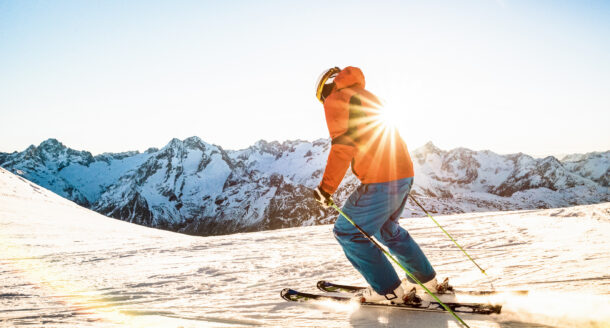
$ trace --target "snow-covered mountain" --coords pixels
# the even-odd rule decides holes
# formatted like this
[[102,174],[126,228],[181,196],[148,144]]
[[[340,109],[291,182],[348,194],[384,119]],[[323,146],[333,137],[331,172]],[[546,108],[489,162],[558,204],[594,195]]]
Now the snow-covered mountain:
[[[31,146],[22,152],[0,153],[0,166],[95,211],[115,218],[149,226],[200,235],[222,234],[328,223],[333,221],[335,215],[331,210],[323,211],[311,198],[312,191],[321,179],[330,145],[328,140],[272,142],[260,141],[246,149],[234,151],[206,143],[196,136],[182,140],[174,139],[161,149],[152,148],[144,152],[108,153],[96,156],[86,151],[77,151],[66,147],[55,139],[46,140],[37,147]],[[447,214],[479,211],[548,208],[610,201],[610,152],[569,155],[561,161],[551,156],[540,160],[524,154],[499,155],[489,151],[474,151],[462,148],[444,151],[429,143],[412,152],[416,172],[414,193],[430,212]],[[349,172],[334,198],[341,203],[360,182]],[[421,215],[420,209],[403,213],[408,216]]]
[[488,151],[474,151],[462,148],[445,151],[438,149],[431,142],[414,151],[412,155],[416,171],[414,193],[426,197],[423,201],[435,212],[444,214],[453,213],[495,210],[548,208],[604,202],[610,199],[609,183],[610,173],[610,151],[571,156],[561,161],[551,156],[539,159],[521,153],[506,155],[501,155]]
[[107,187],[117,182],[119,178],[127,172],[139,166],[148,159],[155,149],[150,149],[144,153],[130,152],[98,155],[94,157],[89,151],[77,151],[66,147],[55,139],[48,139],[37,147],[33,145],[21,152],[15,152],[11,154],[0,153],[0,165],[52,191],[81,205],[89,207],[100,197]]

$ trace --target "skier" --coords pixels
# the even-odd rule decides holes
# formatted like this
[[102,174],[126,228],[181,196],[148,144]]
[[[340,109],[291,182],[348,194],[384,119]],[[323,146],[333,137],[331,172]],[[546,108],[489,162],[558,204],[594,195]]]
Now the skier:
[[[324,107],[326,120],[331,139],[331,147],[322,181],[314,191],[314,197],[325,209],[334,204],[331,196],[337,189],[349,166],[362,183],[350,196],[342,209],[353,221],[387,247],[400,263],[431,291],[436,293],[447,287],[447,279],[440,286],[435,278],[436,274],[430,263],[418,245],[398,223],[413,182],[413,165],[406,145],[395,129],[387,128],[380,119],[380,102],[373,94],[364,89],[365,83],[362,71],[355,67],[338,68],[334,67],[323,72],[317,83],[316,96]],[[340,214],[335,223],[333,231],[347,258],[371,286],[354,297],[363,302],[378,302],[388,300],[395,303],[404,303],[408,291],[418,285],[408,277],[404,287],[387,257]]]

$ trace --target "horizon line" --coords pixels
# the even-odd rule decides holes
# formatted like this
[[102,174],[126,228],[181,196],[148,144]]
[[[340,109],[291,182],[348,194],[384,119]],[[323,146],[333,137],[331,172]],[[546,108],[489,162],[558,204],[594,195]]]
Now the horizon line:
[[[23,152],[32,147],[38,148],[46,142],[54,140],[66,148],[77,151],[90,153],[94,157],[105,155],[129,153],[129,152],[144,153],[152,150],[157,151],[167,146],[175,140],[182,142],[192,138],[196,138],[206,144],[221,148],[226,151],[238,151],[245,150],[252,147],[258,143],[263,142],[270,144],[275,143],[282,145],[288,142],[301,142],[312,143],[319,140],[327,140],[330,138],[319,138],[312,140],[302,139],[298,138],[294,139],[276,140],[267,141],[266,139],[259,139],[247,147],[238,149],[229,149],[225,148],[221,145],[207,142],[199,136],[195,135],[182,139],[176,137],[172,138],[161,147],[150,146],[143,150],[130,150],[115,152],[108,152],[94,153],[88,150],[81,150],[73,148],[65,144],[56,138],[50,137],[42,141],[37,145],[31,144],[22,150],[15,150],[11,152],[6,152],[0,151],[0,154],[13,154]],[[428,146],[429,144],[438,149],[445,152],[450,152],[462,149],[475,152],[491,152],[498,155],[504,156],[522,154],[538,159],[543,159],[549,157],[553,157],[559,160],[572,155],[584,155],[596,153],[605,153],[610,151],[610,149],[606,150],[599,150],[587,152],[575,153],[564,153],[548,155],[532,154],[522,152],[502,153],[489,149],[474,149],[464,146],[455,147],[450,149],[445,149],[439,148],[431,139],[422,145],[415,147],[413,151],[416,151],[421,148]]]

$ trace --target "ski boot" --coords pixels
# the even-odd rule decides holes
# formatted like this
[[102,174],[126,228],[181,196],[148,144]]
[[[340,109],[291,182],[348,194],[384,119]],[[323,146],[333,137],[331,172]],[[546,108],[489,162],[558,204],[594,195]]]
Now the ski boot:
[[361,290],[354,294],[353,299],[361,303],[384,303],[388,302],[392,304],[417,304],[421,303],[421,299],[416,295],[416,289],[412,288],[408,293],[405,293],[402,284],[392,292],[385,295],[381,295],[376,292],[370,287]]
[[[423,284],[427,288],[434,294],[453,294],[453,286],[449,285],[448,278],[445,278],[440,284],[435,277],[433,279]],[[410,283],[405,277],[402,282],[405,289],[414,288],[418,291],[425,292],[422,287],[418,284]]]

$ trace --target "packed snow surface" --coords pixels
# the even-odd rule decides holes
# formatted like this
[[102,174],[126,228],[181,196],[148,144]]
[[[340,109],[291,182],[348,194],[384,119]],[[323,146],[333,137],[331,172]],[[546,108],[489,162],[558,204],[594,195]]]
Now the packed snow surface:
[[[32,325],[36,326],[85,327],[137,326],[142,327],[239,327],[256,326],[327,327],[459,327],[449,314],[421,313],[387,309],[373,309],[329,302],[310,305],[285,302],[278,294],[284,286],[314,293],[316,280],[323,279],[341,283],[363,284],[363,280],[348,262],[333,237],[330,225],[326,225],[208,237],[195,237],[144,227],[105,217],[75,204],[6,170],[0,169],[0,326]],[[610,203],[556,209],[451,215],[436,217],[487,271],[490,278],[485,278],[442,233],[428,218],[405,218],[400,222],[420,244],[441,277],[449,276],[456,288],[491,289],[491,282],[497,290],[531,290],[528,296],[502,294],[492,297],[474,297],[474,301],[504,303],[502,315],[462,315],[470,327],[610,327],[610,255]]]

